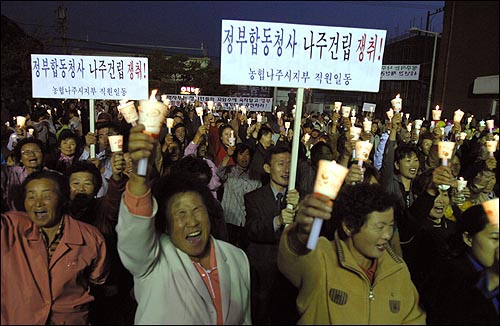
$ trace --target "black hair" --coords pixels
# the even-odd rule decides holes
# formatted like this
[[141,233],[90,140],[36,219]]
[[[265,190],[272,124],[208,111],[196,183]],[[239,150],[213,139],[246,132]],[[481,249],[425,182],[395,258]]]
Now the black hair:
[[74,161],[72,165],[68,169],[65,173],[68,179],[68,185],[70,176],[74,173],[81,172],[87,172],[92,174],[93,178],[94,187],[94,191],[93,196],[97,194],[100,189],[102,185],[102,177],[100,172],[98,168],[92,163],[88,161]]
[[251,147],[244,143],[237,143],[236,146],[236,148],[232,156],[232,157],[235,162],[237,161],[237,156],[247,150],[249,150],[250,156],[250,158],[252,158],[254,153]]
[[190,177],[186,174],[180,175],[172,174],[168,176],[162,176],[154,185],[152,192],[158,203],[158,209],[155,218],[155,226],[158,233],[169,233],[170,229],[169,221],[171,217],[168,211],[170,199],[175,195],[181,193],[194,192],[200,195],[204,204],[207,209],[209,217],[211,229],[211,234],[216,238],[224,240],[227,239],[227,231],[225,227],[224,217],[222,207],[205,184],[194,178]]
[[[333,158],[333,152],[330,146],[324,142],[318,142],[312,146],[310,151],[311,157],[311,162],[312,166],[317,167],[320,159],[327,159],[332,160]],[[326,158],[321,155],[325,154],[322,151],[323,148],[325,148],[331,153],[331,157],[330,158]]]
[[407,157],[410,157],[413,152],[418,159],[419,156],[419,152],[415,145],[411,144],[400,144],[395,150],[394,162],[398,162]]
[[290,153],[290,149],[286,146],[282,145],[283,146],[276,146],[272,147],[266,151],[265,157],[264,160],[264,164],[268,164],[270,165],[272,158],[273,155],[275,155],[283,153]]
[[396,197],[392,194],[388,193],[380,184],[370,184],[360,183],[355,185],[344,185],[341,189],[335,201],[334,208],[332,212],[332,220],[335,225],[339,235],[342,240],[346,240],[348,237],[341,226],[343,222],[351,232],[351,236],[359,232],[361,228],[367,221],[367,215],[373,212],[383,212],[391,208],[395,208],[396,202]]
[[228,124],[223,124],[225,125],[220,126],[218,132],[219,130],[219,138],[222,137],[223,132],[224,130],[229,128],[230,129],[234,131],[233,127],[232,126]]
[[257,137],[257,141],[260,141],[263,135],[271,134],[272,136],[273,132],[272,129],[266,126],[263,126],[259,129]]
[[66,129],[62,131],[61,132],[57,140],[57,147],[61,147],[60,146],[62,140],[71,139],[69,138],[74,139],[77,146],[76,152],[78,152],[78,150],[80,147],[80,137],[71,131],[71,130]]

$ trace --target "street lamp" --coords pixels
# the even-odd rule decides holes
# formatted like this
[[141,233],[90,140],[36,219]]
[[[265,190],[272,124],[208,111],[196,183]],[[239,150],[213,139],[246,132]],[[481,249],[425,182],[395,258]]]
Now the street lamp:
[[411,27],[408,32],[414,32],[412,33],[420,32],[434,35],[434,44],[432,62],[431,68],[431,72],[429,88],[427,104],[426,113],[426,119],[429,120],[430,111],[431,103],[431,99],[433,87],[434,72],[437,44],[437,40],[440,33],[421,29],[416,27]]

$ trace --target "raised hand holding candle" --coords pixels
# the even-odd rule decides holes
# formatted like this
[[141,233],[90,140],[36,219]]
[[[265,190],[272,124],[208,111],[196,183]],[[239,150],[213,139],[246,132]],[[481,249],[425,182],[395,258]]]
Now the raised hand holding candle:
[[494,120],[487,120],[486,123],[486,125],[490,132],[492,133],[494,128]]
[[252,122],[252,119],[250,118],[248,118],[247,121],[248,126],[250,127]]
[[471,116],[467,118],[468,125],[469,124],[470,124],[473,118],[472,114]]
[[203,107],[196,107],[196,109],[195,109],[197,114],[200,118],[201,125],[204,125],[203,116]]
[[347,106],[343,106],[341,107],[342,111],[342,117],[344,118],[348,118],[350,114],[351,110],[351,107]]
[[284,123],[286,131],[285,134],[288,135],[288,131],[290,127],[290,123],[291,125],[290,121],[285,121]]
[[17,116],[15,120],[16,120],[16,126],[20,128],[23,128],[25,126],[26,118],[27,117],[21,116]]
[[[343,166],[333,161],[323,160],[319,160],[317,173],[314,188],[314,196],[325,196],[333,200],[336,198],[339,191],[349,170]],[[323,221],[324,220],[320,218],[314,218],[306,247],[311,250],[315,250]]]
[[207,107],[209,112],[213,112],[214,110],[214,101],[207,101]]
[[134,101],[128,101],[128,103],[126,99],[123,99],[118,106],[118,109],[126,121],[126,122],[131,124],[134,126],[136,125],[139,118],[137,111],[135,107]]
[[262,121],[262,117],[261,113],[258,113],[257,116],[257,123],[261,123]]
[[173,128],[174,120],[173,118],[167,118],[166,120],[166,124],[168,129],[168,133],[171,134],[171,128]]
[[359,166],[361,167],[363,166],[363,162],[367,161],[373,145],[370,141],[366,140],[368,141],[357,141],[355,147],[355,156]]
[[372,122],[373,121],[371,121],[366,118],[365,119],[363,123],[363,126],[364,132],[368,133],[371,132]]
[[406,113],[405,116],[406,120],[409,120],[410,116],[410,113]]
[[407,127],[407,131],[410,132],[411,132],[412,128],[412,124],[410,123],[408,123],[406,127]]
[[395,112],[397,112],[401,111],[402,107],[402,98],[400,98],[400,94],[397,94],[395,98],[391,100],[392,108],[393,108]]
[[464,112],[459,109],[458,109],[454,112],[454,116],[453,120],[454,122],[458,122],[458,123],[462,120],[464,113]]
[[487,141],[486,142],[486,147],[490,157],[494,157],[494,152],[496,151],[498,143],[498,140],[489,140]]
[[[159,135],[162,123],[164,121],[167,110],[167,107],[163,103],[156,100],[156,96],[157,90],[153,89],[151,94],[150,99],[146,101],[140,101],[139,123],[144,125],[145,129],[143,132],[148,134],[155,138]],[[142,176],[146,176],[147,172],[148,158],[144,158],[138,161],[138,165],[137,174]]]
[[433,120],[435,121],[439,121],[441,117],[441,113],[442,111],[440,110],[438,105],[437,104],[434,110],[432,110]]
[[334,103],[334,108],[335,112],[339,113],[340,110],[342,105],[342,102],[337,102],[339,101],[335,102]]
[[229,144],[229,146],[235,146],[235,142],[236,140],[234,136],[234,132],[235,131],[231,130],[231,134],[228,140]]
[[353,140],[359,140],[359,138],[361,134],[361,128],[352,126],[349,130]]
[[356,121],[356,117],[350,117],[350,119],[352,127],[354,127]]
[[465,140],[467,136],[467,133],[465,132],[460,132],[460,140]]
[[108,136],[111,152],[121,152],[123,149],[123,135],[110,135],[112,136]]
[[241,106],[240,108],[241,112],[245,117],[247,113],[247,111],[246,106]]
[[387,111],[386,112],[387,118],[388,116],[389,121],[392,121],[392,119],[394,115],[394,111],[392,108]]
[[451,142],[442,141],[438,142],[438,155],[441,160],[442,158],[442,165],[444,166],[448,166],[448,160],[452,158],[455,142]]

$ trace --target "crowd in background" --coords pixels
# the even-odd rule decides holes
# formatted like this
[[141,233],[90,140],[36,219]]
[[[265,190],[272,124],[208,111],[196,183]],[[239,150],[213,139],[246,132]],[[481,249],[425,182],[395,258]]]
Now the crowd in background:
[[[385,112],[366,112],[354,109],[343,115],[341,111],[308,112],[295,117],[295,110],[280,105],[271,112],[258,112],[236,106],[229,109],[196,101],[168,107],[166,118],[174,119],[173,127],[167,128],[166,119],[157,138],[144,138],[141,127],[128,124],[118,108],[119,101],[96,101],[95,130],[90,132],[86,102],[73,100],[44,105],[43,100],[16,112],[2,101],[2,204],[2,303],[11,300],[11,305],[2,305],[2,323],[57,323],[128,324],[137,323],[287,324],[306,323],[455,323],[498,324],[498,227],[489,222],[481,205],[498,197],[497,167],[498,153],[498,120],[496,116],[478,117],[466,108],[460,123],[444,116],[439,120],[425,120],[416,129],[415,121],[422,118],[396,112],[389,118]],[[320,160],[334,160],[349,170],[333,208],[312,196]],[[207,213],[211,241],[198,237],[196,228],[175,241],[175,224],[162,224],[184,212],[176,206],[177,201],[189,208],[200,200]],[[369,228],[373,213],[389,212],[393,220],[384,215],[380,217],[389,227],[376,245],[384,254],[370,256],[357,245],[366,243],[365,226]],[[312,211],[326,215],[321,234],[331,245],[321,242],[314,254],[304,252],[303,239],[309,233]],[[190,244],[207,241],[211,254],[187,267],[181,255],[169,249],[170,241],[190,258],[200,256],[181,245],[187,238]],[[199,287],[214,288],[206,266],[218,267],[215,289],[205,302],[189,290],[200,272]],[[288,189],[293,137],[300,137],[295,188]],[[16,249],[16,242],[29,244],[38,239],[48,252],[42,256]],[[373,146],[366,161],[359,165],[355,155],[356,141],[369,141]],[[440,141],[455,142],[452,156],[445,165],[437,152]],[[224,278],[230,274],[232,291],[228,291],[238,303],[249,301],[237,309],[225,300]],[[385,303],[365,319],[361,296],[367,300]],[[135,226],[134,217],[156,215],[156,221],[143,229]],[[112,153],[108,136],[123,135],[123,149]],[[138,159],[148,157],[148,175],[137,177]],[[58,200],[42,194],[52,183],[57,184]],[[161,261],[175,261],[190,278],[185,280],[177,269]],[[371,259],[358,260],[345,252],[353,251]],[[232,273],[226,274],[220,264],[226,259]],[[53,212],[53,224],[44,225],[36,221],[49,220]],[[12,286],[12,274],[19,273],[18,284]],[[152,232],[169,233],[168,241]],[[300,119],[300,130],[294,130],[294,119]],[[30,217],[40,232],[32,233]],[[202,117],[196,114],[196,107],[205,108]],[[486,143],[497,140],[494,152]],[[171,278],[175,286],[161,279],[162,275]],[[178,192],[200,195],[183,198]],[[361,128],[360,136],[353,136],[354,128]],[[494,128],[487,127],[487,120],[493,120]],[[39,205],[37,190],[45,203]],[[354,275],[367,279],[359,283]],[[146,238],[160,240],[148,244]],[[372,121],[368,129],[362,122]],[[164,254],[152,257],[161,249]],[[19,116],[26,118],[21,126]],[[148,206],[142,198],[150,198]]]

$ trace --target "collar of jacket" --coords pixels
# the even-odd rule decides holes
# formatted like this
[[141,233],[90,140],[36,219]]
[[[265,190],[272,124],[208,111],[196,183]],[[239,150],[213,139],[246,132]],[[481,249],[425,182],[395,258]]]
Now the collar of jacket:
[[[378,260],[378,265],[376,275],[374,280],[374,284],[378,281],[402,269],[404,265],[403,259],[394,252],[390,246],[387,246],[385,252]],[[338,231],[335,231],[334,243],[336,244],[335,249],[339,258],[339,262],[343,267],[361,275],[368,280],[368,276],[366,274],[356,262],[345,241],[341,240],[338,234]]]

